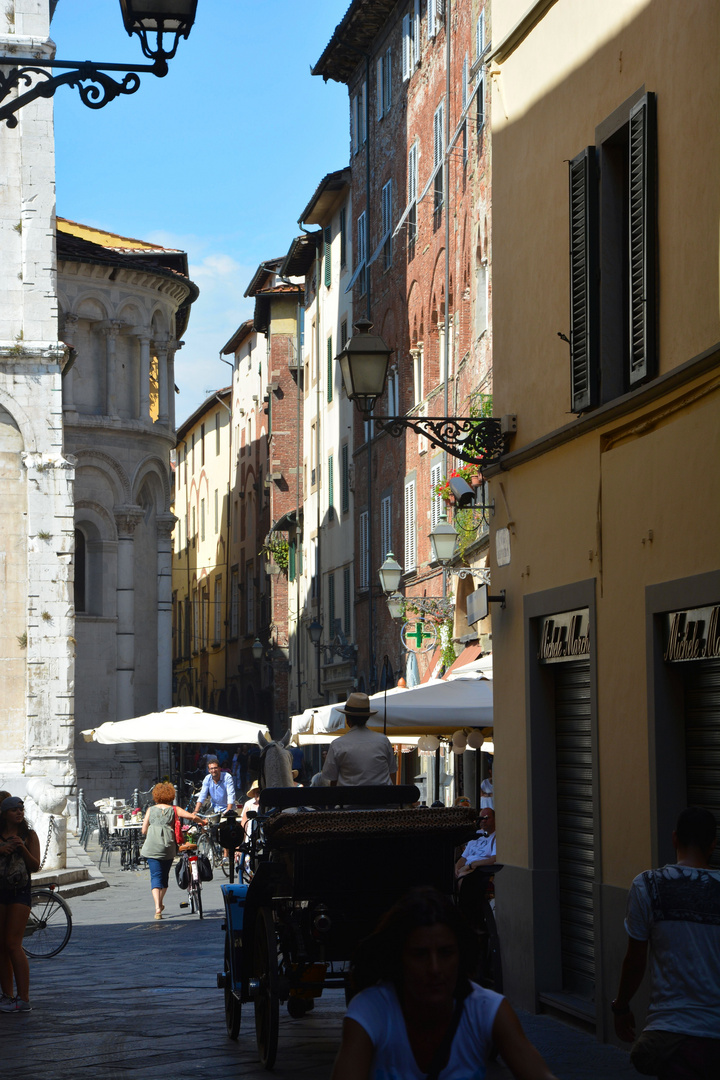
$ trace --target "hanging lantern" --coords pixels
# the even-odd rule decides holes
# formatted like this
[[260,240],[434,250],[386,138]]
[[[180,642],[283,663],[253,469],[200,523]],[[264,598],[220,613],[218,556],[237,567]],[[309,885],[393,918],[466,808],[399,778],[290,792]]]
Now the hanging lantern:
[[472,730],[467,737],[467,744],[469,748],[476,750],[480,749],[484,740],[484,736],[480,730]]
[[460,752],[464,751],[467,745],[467,737],[463,729],[459,729],[454,733],[452,739],[453,749],[456,753],[458,747]]

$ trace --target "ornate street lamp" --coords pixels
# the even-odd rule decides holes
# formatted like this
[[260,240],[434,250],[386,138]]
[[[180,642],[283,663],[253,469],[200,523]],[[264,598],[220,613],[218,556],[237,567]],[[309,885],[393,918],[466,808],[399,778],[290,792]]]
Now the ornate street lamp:
[[397,593],[399,589],[402,575],[402,568],[395,559],[394,555],[390,550],[387,554],[384,562],[378,572],[381,587],[386,595]]
[[258,637],[256,637],[251,648],[253,659],[258,662],[262,660],[264,653],[264,647],[262,643]]
[[[403,417],[372,417],[378,428],[397,438],[407,429],[411,429],[454,457],[481,467],[498,460],[504,449],[504,440],[501,419],[489,417],[428,417],[411,415]],[[360,319],[355,325],[356,332],[337,356],[348,398],[355,402],[365,419],[369,419],[377,399],[384,393],[391,350],[379,336],[370,333],[373,324],[368,319]]]
[[[18,125],[17,112],[25,105],[41,97],[51,98],[60,85],[76,86],[83,104],[97,110],[119,96],[135,93],[141,84],[138,72],[151,73],[160,78],[168,73],[168,61],[174,57],[181,37],[187,39],[195,18],[198,0],[120,0],[123,22],[129,35],[138,34],[143,53],[153,64],[128,66],[120,64],[54,60],[42,56],[22,57],[11,54],[0,56],[0,102],[4,101],[16,90],[23,86],[29,88],[0,106],[0,122],[5,121],[10,129]],[[107,75],[108,71],[125,73],[125,77],[119,82]],[[60,69],[64,74],[51,75],[47,69]],[[149,40],[148,35],[155,35],[155,47]]]
[[449,563],[453,559],[457,544],[457,532],[452,524],[448,523],[445,515],[441,515],[437,525],[433,529],[429,535],[433,557],[433,561],[443,564]]
[[308,626],[308,631],[311,642],[316,649],[322,650],[325,655],[325,662],[329,663],[329,659],[336,655],[344,659],[354,659],[357,649],[356,645],[343,643],[337,644],[326,644],[321,641],[323,630],[322,624],[315,618]]

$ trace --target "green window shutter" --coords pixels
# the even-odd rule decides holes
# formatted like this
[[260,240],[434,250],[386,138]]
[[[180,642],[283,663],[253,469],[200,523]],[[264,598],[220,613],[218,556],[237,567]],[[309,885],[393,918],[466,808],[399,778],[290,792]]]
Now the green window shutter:
[[296,553],[297,547],[296,540],[294,539],[290,541],[289,548],[289,556],[288,575],[290,583],[294,581],[296,576]]
[[327,340],[327,399],[328,403],[331,403],[333,399],[333,369],[334,363],[332,340],[332,335]]
[[327,226],[324,230],[324,278],[325,286],[329,288],[332,282],[331,263],[331,228]]
[[346,442],[341,449],[341,511],[344,514],[349,512],[349,495],[350,491],[349,480],[349,448]]
[[328,460],[328,515],[329,521],[333,521],[335,517],[334,502],[334,455],[329,455]]
[[302,543],[297,544],[297,552],[296,565],[297,575],[300,576],[303,574],[303,550]]
[[598,193],[596,147],[588,147],[569,163],[570,193],[570,289],[571,313],[571,411],[578,413],[596,405],[599,370],[598,362],[599,316],[597,230],[598,222]]
[[328,575],[328,614],[330,630],[330,641],[334,640],[335,634],[335,576],[333,572]]

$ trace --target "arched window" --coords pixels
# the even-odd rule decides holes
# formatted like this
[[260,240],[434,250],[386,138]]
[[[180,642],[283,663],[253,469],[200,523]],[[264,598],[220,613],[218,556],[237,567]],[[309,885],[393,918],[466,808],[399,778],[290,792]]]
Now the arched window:
[[86,541],[85,534],[79,529],[75,529],[74,533],[75,545],[74,570],[74,605],[76,613],[85,613],[87,609],[87,574]]

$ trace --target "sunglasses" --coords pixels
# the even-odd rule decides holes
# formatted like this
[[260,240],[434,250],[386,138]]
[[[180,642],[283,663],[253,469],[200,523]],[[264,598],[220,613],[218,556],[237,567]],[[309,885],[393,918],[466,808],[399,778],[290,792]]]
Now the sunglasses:
[[488,815],[484,816],[482,816],[478,819],[481,821],[487,821],[491,820],[491,817]]

